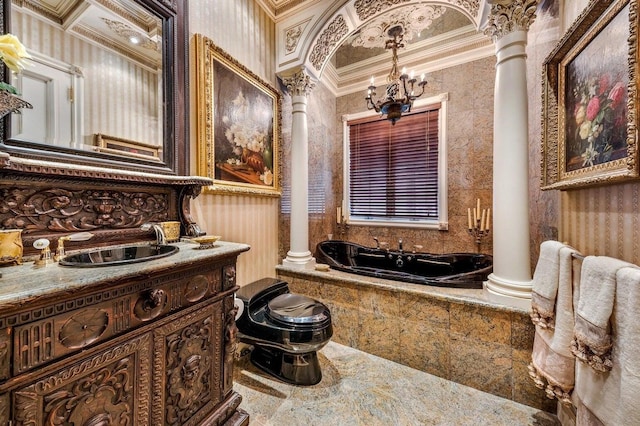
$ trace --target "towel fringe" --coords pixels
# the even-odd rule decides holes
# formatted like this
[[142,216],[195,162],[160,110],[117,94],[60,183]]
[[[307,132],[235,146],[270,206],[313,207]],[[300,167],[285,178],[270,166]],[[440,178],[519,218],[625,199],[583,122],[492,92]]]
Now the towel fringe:
[[601,372],[607,372],[611,370],[613,365],[611,355],[611,345],[604,349],[599,348],[598,353],[594,352],[593,348],[584,342],[584,340],[579,338],[579,336],[575,336],[571,343],[571,351],[576,357],[580,361],[588,365],[596,371]]
[[568,390],[563,389],[561,386],[549,382],[544,376],[540,374],[537,368],[531,363],[528,364],[529,375],[533,380],[537,388],[545,390],[545,395],[550,399],[556,399],[564,405],[569,406],[573,404],[571,397],[572,389]]
[[530,315],[531,319],[534,325],[538,326],[542,329],[555,330],[555,317],[554,313],[550,313],[539,309],[533,306]]

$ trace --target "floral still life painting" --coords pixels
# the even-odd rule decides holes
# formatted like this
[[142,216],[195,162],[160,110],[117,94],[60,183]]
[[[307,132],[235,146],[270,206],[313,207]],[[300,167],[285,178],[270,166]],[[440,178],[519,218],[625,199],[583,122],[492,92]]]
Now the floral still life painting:
[[577,56],[569,63],[566,69],[566,159],[566,170],[571,171],[623,158],[627,155],[627,95],[628,77],[626,59],[627,52],[626,41],[628,34],[625,24],[623,14],[619,14],[604,31],[594,38],[592,42]]
[[638,90],[637,83],[638,57],[637,41],[638,37],[637,0],[592,0],[567,31],[543,63],[542,88],[542,135],[541,188],[562,190],[613,183],[638,178]]
[[216,192],[248,193],[252,194],[275,196],[279,195],[278,157],[280,124],[280,98],[277,91],[202,35],[196,35],[196,54],[198,78],[198,102],[199,106],[198,127],[199,139],[198,150],[199,174],[212,178],[214,183],[208,190]]

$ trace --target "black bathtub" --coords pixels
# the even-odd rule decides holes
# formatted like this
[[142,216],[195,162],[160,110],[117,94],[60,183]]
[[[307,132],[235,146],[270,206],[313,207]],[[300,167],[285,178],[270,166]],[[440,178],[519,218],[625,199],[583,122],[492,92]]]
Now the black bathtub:
[[419,284],[459,288],[482,288],[482,283],[492,271],[492,256],[483,254],[467,253],[435,254],[384,249],[367,247],[344,241],[330,240],[319,243],[316,248],[316,259],[318,263],[325,263],[334,269],[356,274]]

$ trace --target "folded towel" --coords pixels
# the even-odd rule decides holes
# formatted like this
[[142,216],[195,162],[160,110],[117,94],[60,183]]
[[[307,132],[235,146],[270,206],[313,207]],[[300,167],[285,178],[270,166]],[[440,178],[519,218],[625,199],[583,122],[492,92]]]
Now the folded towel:
[[[574,275],[573,253],[577,253],[575,249],[563,245],[558,252],[558,276],[557,293],[553,310],[555,314],[555,327],[551,328],[539,322],[536,325],[532,355],[532,361],[529,367],[529,373],[538,388],[545,389],[548,398],[556,398],[564,404],[571,404],[571,392],[574,386],[575,368],[575,359],[571,352],[570,347],[573,335],[574,321],[574,283],[578,283],[580,279],[580,269],[576,266]],[[534,289],[537,282],[534,281]]]
[[640,425],[640,356],[640,268],[634,266],[619,269],[616,274],[616,291],[614,307],[611,317],[612,341],[612,366],[610,372],[600,372],[581,362],[576,363],[576,381],[573,395],[577,409],[577,425]]
[[544,241],[540,247],[540,253],[533,277],[532,300],[532,306],[531,317],[534,324],[540,327],[553,329],[555,321],[555,308],[558,286],[560,278],[560,262],[559,255],[560,251],[565,245],[557,241]]
[[581,361],[586,363],[596,370],[602,372],[611,370],[611,350],[612,344],[610,326],[610,318],[613,310],[616,291],[616,273],[621,268],[634,266],[628,262],[604,256],[587,256],[583,262],[581,275],[582,279],[580,286],[580,295],[576,312],[574,331],[574,339],[571,344],[573,354]]

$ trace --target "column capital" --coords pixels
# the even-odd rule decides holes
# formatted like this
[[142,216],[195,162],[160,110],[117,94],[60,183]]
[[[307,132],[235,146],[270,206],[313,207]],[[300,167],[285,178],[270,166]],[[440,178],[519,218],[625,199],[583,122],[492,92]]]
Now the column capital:
[[315,83],[310,76],[306,71],[302,69],[296,72],[289,76],[281,78],[283,83],[292,96],[308,96],[315,86]]
[[517,31],[527,31],[537,16],[535,14],[539,0],[487,0],[491,8],[484,34],[492,37],[494,42],[508,34]]

